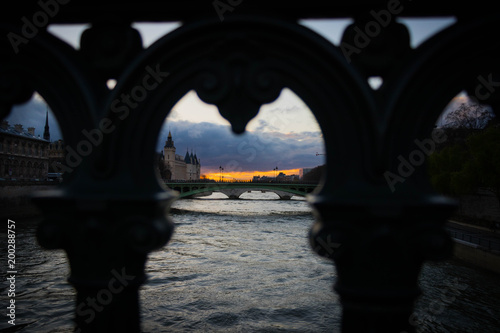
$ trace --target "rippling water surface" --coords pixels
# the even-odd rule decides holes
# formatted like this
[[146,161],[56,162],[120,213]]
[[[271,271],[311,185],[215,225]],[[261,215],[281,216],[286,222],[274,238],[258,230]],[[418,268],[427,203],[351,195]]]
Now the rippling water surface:
[[[303,199],[275,200],[275,194],[251,192],[243,195],[241,200],[230,200],[217,193],[209,197],[178,201],[173,205],[172,218],[176,224],[176,232],[168,246],[151,254],[146,267],[149,279],[141,289],[142,326],[145,332],[339,332],[341,309],[337,295],[331,290],[336,277],[333,265],[314,254],[309,247],[306,234],[313,221],[310,209]],[[421,283],[425,293],[418,301],[415,313],[409,320],[421,326],[421,332],[500,332],[497,321],[500,316],[500,288],[498,276],[454,261],[426,264],[422,272]],[[19,271],[17,283],[18,325],[18,332],[71,332],[74,291],[66,282],[68,270],[64,251],[42,251],[34,241],[35,223],[27,223],[17,235]],[[6,315],[1,317],[0,333],[9,328]],[[6,283],[0,287],[2,308],[6,298]],[[2,255],[2,267],[6,267],[4,260]]]
[[[148,264],[149,282],[143,290],[145,320],[151,323],[143,325],[146,331],[154,332],[164,327],[180,331],[192,330],[205,331],[220,330],[242,331],[325,332],[339,326],[339,307],[336,295],[331,290],[334,278],[332,265],[312,253],[307,242],[307,231],[313,221],[309,208],[303,200],[269,200],[274,194],[253,193],[244,195],[242,200],[219,200],[225,196],[215,194],[209,198],[176,202],[173,218],[177,225],[176,233],[167,250],[153,253]],[[152,301],[145,300],[158,294],[159,289],[161,296]],[[268,200],[258,200],[263,197]]]

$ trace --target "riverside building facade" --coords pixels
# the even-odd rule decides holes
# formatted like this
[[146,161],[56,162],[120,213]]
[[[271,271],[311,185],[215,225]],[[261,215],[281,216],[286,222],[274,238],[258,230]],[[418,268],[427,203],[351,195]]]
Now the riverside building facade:
[[35,136],[35,127],[30,127],[25,130],[21,124],[10,125],[5,119],[1,124],[0,129],[0,178],[11,180],[43,180],[47,179],[49,159],[48,155],[50,136],[47,136],[49,132],[44,133],[44,138]]
[[200,179],[201,165],[200,161],[194,153],[186,151],[186,155],[184,157],[180,155],[176,154],[176,148],[172,139],[170,130],[168,137],[164,147],[162,156],[160,157],[160,161],[164,163],[165,167],[171,172],[171,180],[193,180]]

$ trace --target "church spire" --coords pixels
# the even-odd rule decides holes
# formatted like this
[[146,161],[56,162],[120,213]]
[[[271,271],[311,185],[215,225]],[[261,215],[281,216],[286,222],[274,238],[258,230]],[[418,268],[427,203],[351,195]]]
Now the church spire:
[[44,131],[43,136],[44,140],[50,141],[50,135],[48,119],[48,109],[47,107],[46,114],[46,119]]

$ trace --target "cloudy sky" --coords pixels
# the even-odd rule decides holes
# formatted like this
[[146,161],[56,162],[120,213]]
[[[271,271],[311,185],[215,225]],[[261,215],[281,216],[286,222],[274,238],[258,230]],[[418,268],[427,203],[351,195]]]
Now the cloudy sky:
[[[158,140],[157,151],[161,150],[170,129],[177,149],[177,153],[184,156],[187,150],[195,152],[202,163],[202,175],[218,178],[220,165],[224,168],[225,177],[231,179],[248,179],[255,175],[274,175],[274,167],[288,174],[298,174],[300,168],[313,167],[324,163],[324,156],[315,154],[324,152],[323,140],[319,127],[307,106],[290,90],[284,89],[276,101],[267,105],[263,105],[257,117],[251,121],[245,134],[237,136],[232,133],[228,122],[220,116],[216,107],[201,102],[194,91],[190,92],[179,101],[167,118]],[[28,103],[14,107],[7,120],[12,124],[21,123],[26,128],[32,126],[36,128],[35,135],[42,135],[47,107],[40,96],[36,95]],[[409,26],[413,47],[417,46],[432,34],[453,23],[453,19],[436,18],[423,20],[402,20]],[[308,20],[301,23],[338,45],[344,28],[349,24],[350,20]],[[147,46],[166,33],[178,27],[176,23],[168,24],[136,24],[135,26],[141,33],[144,45]],[[50,26],[49,31],[67,42],[75,48],[79,48],[79,36],[86,26],[76,25],[72,26]],[[52,140],[60,139],[61,135],[56,121],[49,109],[49,122]]]

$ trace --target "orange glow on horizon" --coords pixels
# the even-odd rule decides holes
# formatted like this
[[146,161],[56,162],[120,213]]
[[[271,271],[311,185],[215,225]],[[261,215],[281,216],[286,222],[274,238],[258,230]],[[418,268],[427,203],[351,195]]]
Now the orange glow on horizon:
[[[291,169],[287,170],[281,170],[273,171],[275,170],[265,171],[258,171],[236,172],[222,172],[223,180],[228,181],[245,181],[252,180],[254,176],[260,176],[275,177],[281,172],[288,176],[293,175],[299,175],[299,169]],[[208,179],[211,179],[216,181],[220,181],[221,174],[218,170],[216,171],[211,170],[207,170],[202,173],[202,178],[204,177]]]

